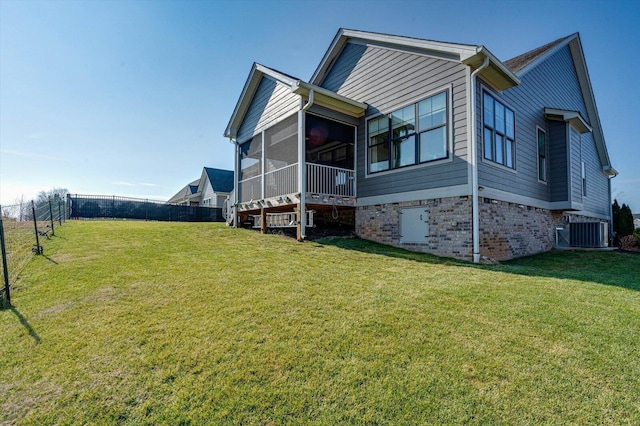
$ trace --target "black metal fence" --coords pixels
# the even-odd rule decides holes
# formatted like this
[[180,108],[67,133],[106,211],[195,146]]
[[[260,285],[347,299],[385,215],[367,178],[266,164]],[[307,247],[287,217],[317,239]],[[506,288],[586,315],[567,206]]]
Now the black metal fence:
[[67,201],[62,198],[56,197],[36,202],[32,201],[10,205],[0,206],[0,243],[2,258],[1,268],[2,284],[0,291],[0,306],[7,306],[11,304],[11,290],[12,284],[31,258],[35,255],[43,254],[43,244],[55,234],[56,228],[64,223],[68,217]]
[[222,209],[208,207],[173,205],[159,201],[113,196],[87,195],[69,194],[70,217],[76,219],[82,218],[87,219],[105,218],[162,221],[197,222],[223,222]]

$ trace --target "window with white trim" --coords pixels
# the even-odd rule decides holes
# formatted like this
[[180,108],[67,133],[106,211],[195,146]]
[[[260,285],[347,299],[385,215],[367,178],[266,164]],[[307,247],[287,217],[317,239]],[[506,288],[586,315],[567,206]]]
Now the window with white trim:
[[546,135],[545,131],[538,127],[537,130],[537,136],[538,158],[538,179],[543,182],[547,182],[547,175],[546,152],[547,148]]
[[368,121],[367,129],[368,133],[368,172],[372,173],[414,165],[442,159],[448,158],[448,120],[448,90],[439,93],[414,104],[401,108],[387,115],[374,118]]
[[515,119],[514,112],[485,91],[483,97],[483,154],[485,159],[513,169],[515,166]]

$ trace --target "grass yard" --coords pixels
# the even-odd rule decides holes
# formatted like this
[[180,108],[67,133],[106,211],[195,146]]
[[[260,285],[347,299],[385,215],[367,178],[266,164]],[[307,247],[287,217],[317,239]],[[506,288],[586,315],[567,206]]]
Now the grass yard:
[[354,239],[334,239],[302,244],[278,236],[228,228],[223,225],[119,221],[71,221],[57,229],[43,256],[34,258],[15,283],[12,309],[0,311],[0,423],[13,424],[318,424],[640,424],[640,256],[610,252],[555,252],[493,266],[479,266],[395,249]]

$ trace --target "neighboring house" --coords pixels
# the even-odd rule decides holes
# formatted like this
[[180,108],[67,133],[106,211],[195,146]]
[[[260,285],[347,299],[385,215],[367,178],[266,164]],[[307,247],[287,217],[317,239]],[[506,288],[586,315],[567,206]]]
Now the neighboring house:
[[357,236],[408,249],[479,262],[482,256],[501,260],[549,250],[556,244],[557,227],[568,231],[572,223],[596,222],[599,242],[606,241],[606,225],[611,218],[610,178],[617,174],[608,156],[579,36],[575,33],[502,63],[484,46],[456,44],[374,33],[340,29],[309,82],[254,63],[224,134],[236,144],[235,196],[234,203],[240,224],[253,215],[264,215],[261,224],[269,224],[266,214],[297,211],[298,237],[304,240],[310,211],[352,215]]
[[183,188],[167,202],[173,204],[222,208],[226,199],[233,192],[234,175],[233,171],[204,167],[200,179],[192,182]]
[[634,224],[634,228],[639,229],[640,229],[640,214],[633,214],[633,218],[634,218],[633,222]]
[[222,208],[226,199],[232,193],[234,186],[234,173],[233,171],[204,167],[198,186],[198,192],[200,195],[200,205],[208,207]]
[[184,187],[168,200],[167,203],[169,204],[193,206],[198,206],[200,199],[200,195],[198,192],[198,188],[199,180],[195,180]]

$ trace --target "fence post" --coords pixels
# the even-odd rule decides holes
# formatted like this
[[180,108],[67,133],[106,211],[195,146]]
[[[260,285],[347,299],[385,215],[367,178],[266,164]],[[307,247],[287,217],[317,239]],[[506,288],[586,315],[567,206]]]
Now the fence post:
[[62,213],[61,204],[61,200],[62,199],[58,198],[58,214],[59,224],[61,227],[62,223]]
[[39,243],[39,238],[37,224],[37,220],[34,201],[32,199],[32,210],[34,227],[36,242],[36,244],[34,252],[37,254],[42,254],[42,248]]
[[11,305],[10,289],[8,268],[7,263],[6,248],[2,215],[2,209],[0,205],[0,242],[2,254],[2,258],[4,285],[4,306],[2,307],[7,307]]
[[51,197],[49,197],[48,200],[49,205],[50,221],[51,225],[52,235],[55,236],[54,225],[54,221],[52,211]]

